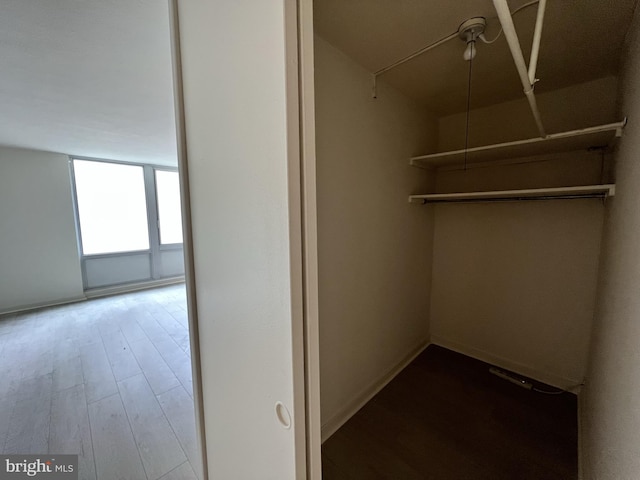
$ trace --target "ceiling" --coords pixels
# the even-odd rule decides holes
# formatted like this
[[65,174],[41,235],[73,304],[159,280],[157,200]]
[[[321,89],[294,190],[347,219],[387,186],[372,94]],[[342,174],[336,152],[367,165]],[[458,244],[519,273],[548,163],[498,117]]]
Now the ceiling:
[[[486,37],[491,39],[499,32],[499,23],[491,0],[314,0],[315,29],[318,34],[371,72],[377,71],[414,52],[456,31],[462,22],[471,17],[482,16],[487,19]],[[624,39],[629,26],[636,0],[548,0],[538,63],[536,92],[544,92],[618,73]],[[379,80],[386,82],[441,117],[466,110],[469,64],[461,58],[466,45],[462,40],[454,39],[382,75]],[[503,34],[495,43],[488,45],[478,42],[477,55],[473,61],[471,107],[476,108],[522,97],[522,87]],[[526,60],[529,58],[537,7],[533,5],[514,15],[514,21]],[[509,4],[512,11],[529,0],[510,0]]]
[[170,165],[176,165],[176,154],[168,10],[167,1],[155,0],[0,0],[0,144],[90,157]]
[[[171,72],[168,8],[163,0],[0,0],[0,144],[90,157],[169,165],[176,165],[176,149]],[[372,72],[382,68],[432,42],[456,31],[461,21],[474,16],[487,17],[487,38],[497,34],[498,24],[491,0],[314,0],[316,32]],[[548,0],[539,64],[537,92],[547,91],[617,73],[622,45],[636,0]],[[383,75],[382,79],[440,116],[463,111],[466,107],[468,63],[462,60],[463,41],[453,40]],[[521,97],[522,91],[504,36],[492,45],[479,44],[473,67],[472,104],[474,108]],[[531,6],[516,15],[515,22],[527,58],[537,9]],[[512,10],[527,0],[510,0]]]

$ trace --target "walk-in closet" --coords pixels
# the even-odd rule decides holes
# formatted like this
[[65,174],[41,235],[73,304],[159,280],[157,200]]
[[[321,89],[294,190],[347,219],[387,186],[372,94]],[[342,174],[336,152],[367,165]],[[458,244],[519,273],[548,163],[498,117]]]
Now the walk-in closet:
[[[314,0],[315,129],[317,190],[321,417],[324,467],[325,478],[578,478],[597,448],[596,422],[583,422],[600,405],[613,397],[612,365],[603,356],[612,349],[607,324],[622,305],[614,297],[627,295],[607,283],[636,273],[623,272],[625,262],[623,212],[633,204],[633,186],[623,185],[632,174],[632,132],[637,132],[638,32],[640,24],[635,0],[614,2],[541,0],[389,1]],[[587,466],[592,476],[601,464]]]

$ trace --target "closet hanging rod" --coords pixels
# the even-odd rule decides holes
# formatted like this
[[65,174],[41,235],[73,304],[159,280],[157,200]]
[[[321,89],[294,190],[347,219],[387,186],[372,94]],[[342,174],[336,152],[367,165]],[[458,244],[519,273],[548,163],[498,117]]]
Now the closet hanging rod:
[[597,198],[611,196],[615,195],[615,184],[602,184],[600,185],[590,185],[563,187],[558,187],[512,190],[447,193],[441,193],[417,195],[411,195],[408,200],[412,203],[417,203],[421,204],[432,203],[458,203],[494,201],[513,201],[536,200],[564,199],[587,198]]
[[554,195],[535,197],[520,197],[516,196],[512,197],[503,197],[493,198],[489,197],[472,199],[453,199],[431,200],[426,199],[412,200],[412,203],[430,204],[453,203],[488,203],[501,202],[524,201],[555,200],[576,199],[605,198],[608,196],[604,193],[595,193],[591,194],[563,195]]

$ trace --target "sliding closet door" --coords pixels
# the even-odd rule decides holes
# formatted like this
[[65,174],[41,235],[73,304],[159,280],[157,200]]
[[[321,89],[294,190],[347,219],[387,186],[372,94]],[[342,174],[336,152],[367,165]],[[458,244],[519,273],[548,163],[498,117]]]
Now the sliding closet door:
[[302,321],[302,277],[299,137],[297,111],[296,3],[288,0],[177,0],[177,7],[183,88],[186,157],[191,218],[195,297],[201,366],[203,417],[209,478],[230,479],[305,479],[304,359]]

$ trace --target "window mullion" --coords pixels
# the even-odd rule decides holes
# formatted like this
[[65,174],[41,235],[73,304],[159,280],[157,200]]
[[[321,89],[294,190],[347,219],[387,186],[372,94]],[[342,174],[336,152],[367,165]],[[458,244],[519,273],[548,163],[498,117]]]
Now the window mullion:
[[147,207],[147,215],[149,236],[151,256],[151,271],[153,280],[161,278],[160,251],[160,243],[158,223],[158,218],[157,197],[156,193],[154,168],[149,165],[144,165],[144,178]]

